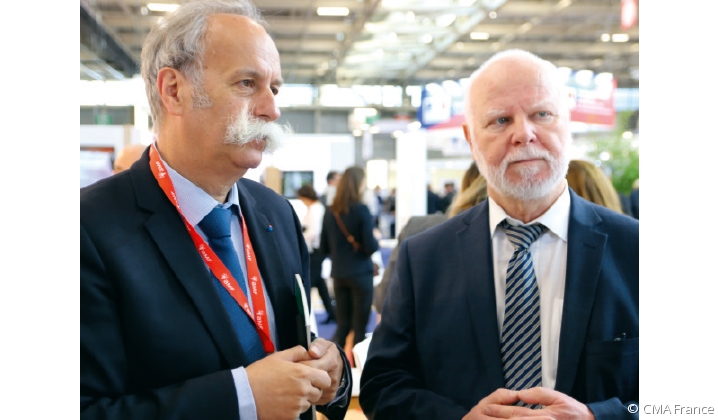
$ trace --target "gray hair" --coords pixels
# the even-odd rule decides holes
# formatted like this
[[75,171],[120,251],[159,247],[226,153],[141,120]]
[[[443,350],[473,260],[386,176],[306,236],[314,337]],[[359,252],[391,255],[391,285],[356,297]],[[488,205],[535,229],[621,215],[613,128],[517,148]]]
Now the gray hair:
[[154,25],[144,41],[141,56],[141,70],[156,129],[161,122],[164,112],[157,86],[158,73],[162,68],[169,67],[180,71],[186,75],[192,85],[193,106],[200,108],[211,106],[211,102],[204,92],[203,83],[202,59],[204,55],[204,39],[208,17],[217,14],[231,14],[245,16],[266,28],[266,23],[257,8],[248,0],[195,0],[186,2],[176,10]]
[[532,62],[544,69],[554,84],[559,90],[559,96],[560,100],[559,107],[561,113],[567,117],[569,112],[568,92],[561,78],[557,67],[552,63],[530,52],[519,49],[511,49],[496,53],[487,60],[476,70],[471,75],[465,91],[465,117],[469,122],[469,119],[474,117],[470,115],[471,99],[470,91],[475,80],[492,64],[498,61],[506,59],[517,59]]

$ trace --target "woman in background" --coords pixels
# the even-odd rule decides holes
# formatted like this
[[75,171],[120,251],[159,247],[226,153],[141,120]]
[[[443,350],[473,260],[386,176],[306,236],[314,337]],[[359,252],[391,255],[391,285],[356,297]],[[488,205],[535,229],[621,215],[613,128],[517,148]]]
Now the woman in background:
[[304,238],[310,254],[310,277],[311,287],[316,288],[321,298],[327,314],[327,318],[322,322],[326,324],[336,320],[334,307],[325,280],[322,276],[322,264],[327,255],[319,251],[320,244],[322,225],[325,212],[325,206],[320,202],[315,190],[310,184],[303,184],[296,192],[297,197],[307,208],[307,212],[302,221],[302,226]]
[[566,178],[569,186],[576,194],[589,201],[608,208],[622,214],[624,213],[622,209],[621,202],[617,192],[606,174],[598,167],[590,162],[582,160],[570,160],[569,167]]
[[366,188],[364,170],[358,167],[350,167],[344,173],[338,185],[333,203],[327,210],[324,216],[321,234],[320,251],[329,255],[332,262],[331,275],[333,279],[336,308],[337,327],[333,341],[343,349],[350,330],[354,331],[353,345],[364,340],[372,306],[374,267],[371,256],[379,247],[378,242],[373,233],[373,218],[367,206],[362,203],[362,192]]

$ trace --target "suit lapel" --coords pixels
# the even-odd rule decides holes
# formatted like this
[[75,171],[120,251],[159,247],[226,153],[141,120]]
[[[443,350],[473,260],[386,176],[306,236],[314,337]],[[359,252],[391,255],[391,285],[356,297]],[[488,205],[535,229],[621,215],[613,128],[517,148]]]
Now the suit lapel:
[[571,190],[571,205],[568,235],[568,248],[564,299],[559,347],[559,355],[556,385],[555,390],[568,394],[573,387],[587,332],[594,301],[595,292],[607,236],[594,229],[601,221],[600,217],[581,199]]
[[[257,202],[241,182],[238,184],[239,199],[242,212],[256,256],[261,275],[263,279],[266,291],[273,306],[274,316],[278,341],[287,336],[283,331],[293,331],[294,325],[289,325],[284,322],[287,317],[280,316],[283,310],[282,305],[285,301],[282,297],[294,297],[294,274],[287,270],[288,265],[278,263],[282,254],[276,241],[273,229],[268,228],[273,225],[268,218],[257,206]],[[277,350],[283,349],[286,344],[280,342],[276,344]]]
[[484,201],[462,219],[466,225],[464,229],[460,230],[457,234],[459,249],[461,273],[466,273],[466,278],[458,283],[466,285],[467,304],[474,329],[480,357],[484,362],[488,374],[489,388],[494,389],[505,387],[504,382],[500,352],[495,289],[494,282],[492,253],[488,214],[488,201]]
[[144,155],[144,164],[132,167],[133,182],[139,206],[151,212],[145,224],[146,228],[171,269],[194,303],[196,308],[220,351],[231,367],[246,365],[246,358],[236,338],[230,320],[212,283],[212,279],[192,241],[179,214],[159,186],[149,168],[149,159]]

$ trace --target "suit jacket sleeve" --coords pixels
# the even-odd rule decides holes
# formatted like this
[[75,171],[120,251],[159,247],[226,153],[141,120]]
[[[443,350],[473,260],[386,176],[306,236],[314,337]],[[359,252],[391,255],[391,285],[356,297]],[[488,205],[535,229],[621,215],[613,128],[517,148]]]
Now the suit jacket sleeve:
[[408,267],[407,240],[399,245],[399,254],[396,267],[398,276],[390,283],[381,322],[372,337],[367,363],[362,372],[361,381],[360,401],[362,408],[370,419],[459,419],[468,413],[467,409],[448,398],[432,391],[425,384],[425,376],[420,370],[420,356],[417,350],[417,340],[415,334],[415,304],[411,278],[412,274]]

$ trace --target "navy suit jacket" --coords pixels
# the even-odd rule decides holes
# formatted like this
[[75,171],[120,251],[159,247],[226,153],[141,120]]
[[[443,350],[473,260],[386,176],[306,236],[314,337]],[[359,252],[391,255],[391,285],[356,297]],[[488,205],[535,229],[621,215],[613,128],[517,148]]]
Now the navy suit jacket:
[[360,243],[362,247],[356,252],[340,228],[330,207],[326,209],[323,221],[320,244],[320,251],[331,259],[332,265],[331,274],[332,278],[346,279],[364,275],[373,276],[374,268],[371,255],[379,249],[379,244],[373,234],[373,218],[367,206],[361,203],[355,203],[350,205],[348,214],[339,215],[348,233],[354,237],[356,241]]
[[[178,212],[167,198],[150,171],[148,155],[146,150],[143,157],[126,171],[81,189],[81,418],[86,419],[199,419],[238,419],[238,404],[231,369],[247,365],[247,361],[209,273],[193,243]],[[264,186],[249,180],[239,180],[239,200],[269,298],[273,306],[278,339],[277,350],[289,349],[299,343],[297,324],[298,307],[295,297],[295,274],[301,274],[309,295],[308,254],[297,217],[288,201]],[[347,397],[319,410],[336,419],[342,419],[349,403]]]
[[[407,239],[400,247],[396,274],[391,282],[382,313],[382,320],[373,334],[361,380],[360,404],[371,419],[460,419],[482,399],[497,389],[505,387],[501,361],[487,200],[440,225]],[[560,334],[556,389],[588,405],[597,418],[632,418],[625,407],[638,399],[638,224],[636,220],[588,202],[570,191],[571,199],[565,291]]]

